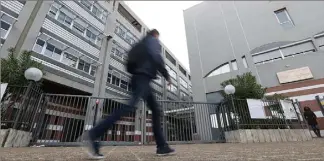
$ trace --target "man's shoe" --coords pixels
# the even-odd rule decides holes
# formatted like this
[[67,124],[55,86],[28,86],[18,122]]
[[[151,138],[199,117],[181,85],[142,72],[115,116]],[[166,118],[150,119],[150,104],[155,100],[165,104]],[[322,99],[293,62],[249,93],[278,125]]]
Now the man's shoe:
[[98,160],[106,158],[105,157],[104,155],[97,153],[99,154],[95,154],[89,153],[89,159],[94,160]]
[[173,155],[175,154],[175,150],[170,148],[169,146],[165,146],[165,147],[158,148],[156,153],[158,156],[162,156]]
[[90,133],[89,132],[84,135],[84,140],[88,149],[87,150],[88,154],[90,159],[95,159],[95,160],[99,159],[103,159],[105,158],[104,155],[100,154],[99,151],[100,146],[99,142],[94,141],[90,136]]

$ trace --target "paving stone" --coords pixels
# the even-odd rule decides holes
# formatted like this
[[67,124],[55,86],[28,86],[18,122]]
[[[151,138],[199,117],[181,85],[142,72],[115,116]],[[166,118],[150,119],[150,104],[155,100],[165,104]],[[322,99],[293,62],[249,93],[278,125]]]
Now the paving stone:
[[[155,146],[125,146],[103,147],[102,152],[107,158],[103,160],[112,161],[320,161],[324,160],[324,139],[313,139],[312,141],[300,142],[285,142],[277,143],[279,142],[263,143],[235,143],[203,144],[195,144],[173,145],[171,146],[176,149],[177,154],[173,156],[163,157],[159,157],[155,155]],[[84,161],[88,160],[83,148],[77,147],[44,147],[36,148],[28,147],[26,148],[0,148],[0,161],[67,161],[65,160],[74,161]]]

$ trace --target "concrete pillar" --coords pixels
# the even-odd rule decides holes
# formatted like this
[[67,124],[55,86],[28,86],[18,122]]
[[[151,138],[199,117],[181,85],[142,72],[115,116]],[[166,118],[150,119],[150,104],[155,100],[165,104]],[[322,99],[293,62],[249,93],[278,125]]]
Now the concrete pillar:
[[142,127],[141,124],[143,120],[142,118],[143,118],[141,114],[141,108],[137,108],[137,109],[135,113],[135,123],[134,127],[135,125],[134,130],[135,128],[134,135],[134,141],[137,142],[141,142],[142,129],[140,128]]
[[[112,47],[112,37],[114,34],[115,25],[116,19],[116,12],[113,12],[109,15],[108,15],[104,32],[105,37],[103,38],[99,57],[99,62],[102,64],[98,66],[95,76],[95,81],[92,96],[97,97],[104,98],[106,93],[106,82],[108,74],[109,67],[110,61],[110,55]],[[90,128],[93,122],[95,110],[94,105],[95,107],[96,100],[90,99],[87,108],[86,118],[85,123],[85,128],[86,130]],[[102,115],[104,99],[99,99],[99,104],[97,110],[97,117],[95,118],[98,122],[102,117]]]

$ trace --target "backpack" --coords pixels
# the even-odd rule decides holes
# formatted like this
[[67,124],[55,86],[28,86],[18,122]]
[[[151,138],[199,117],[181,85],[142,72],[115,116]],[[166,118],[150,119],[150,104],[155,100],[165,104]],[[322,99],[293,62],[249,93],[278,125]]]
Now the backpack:
[[139,64],[141,64],[145,61],[146,53],[147,55],[146,45],[144,41],[144,39],[138,42],[138,43],[134,45],[128,53],[128,57],[126,65],[126,69],[128,73],[133,74],[135,74],[135,72]]

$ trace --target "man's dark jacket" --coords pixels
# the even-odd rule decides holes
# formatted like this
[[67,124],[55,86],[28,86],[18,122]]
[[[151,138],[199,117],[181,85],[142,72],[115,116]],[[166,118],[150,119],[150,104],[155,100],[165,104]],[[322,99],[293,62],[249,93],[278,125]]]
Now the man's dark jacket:
[[169,75],[167,70],[166,70],[164,61],[161,55],[161,47],[160,43],[158,39],[150,35],[148,35],[142,40],[145,45],[146,48],[145,53],[139,55],[141,55],[140,63],[137,63],[133,73],[136,75],[145,75],[151,78],[152,79],[156,79],[157,75],[158,72],[162,74],[166,79],[169,79]]

